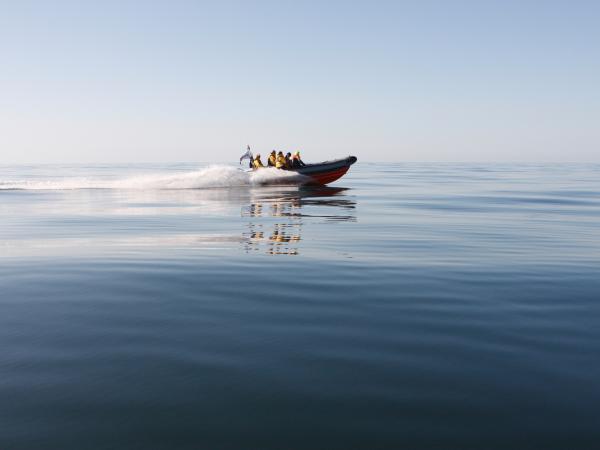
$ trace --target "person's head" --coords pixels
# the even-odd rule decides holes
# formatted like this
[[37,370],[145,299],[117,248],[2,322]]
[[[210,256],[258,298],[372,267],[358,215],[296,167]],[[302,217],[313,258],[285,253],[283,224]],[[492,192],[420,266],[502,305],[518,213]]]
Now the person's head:
[[276,154],[276,150],[272,150],[271,154],[274,155]]
[[260,154],[256,154],[255,159],[260,159],[261,155]]
[[297,151],[293,154],[296,156],[300,157],[300,153],[301,152]]
[[278,156],[283,156],[283,152],[281,151],[279,151],[278,154]]
[[285,156],[289,158],[291,155],[290,151],[289,153],[288,151]]

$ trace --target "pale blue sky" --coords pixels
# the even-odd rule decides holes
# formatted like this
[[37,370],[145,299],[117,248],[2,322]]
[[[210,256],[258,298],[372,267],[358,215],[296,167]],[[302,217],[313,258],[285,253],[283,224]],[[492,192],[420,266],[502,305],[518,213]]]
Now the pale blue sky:
[[2,1],[0,11],[0,149],[3,163],[87,162],[235,161],[248,142],[256,149],[303,150],[307,160],[317,160],[352,154],[366,161],[600,161],[600,1],[484,1],[349,2],[132,1]]

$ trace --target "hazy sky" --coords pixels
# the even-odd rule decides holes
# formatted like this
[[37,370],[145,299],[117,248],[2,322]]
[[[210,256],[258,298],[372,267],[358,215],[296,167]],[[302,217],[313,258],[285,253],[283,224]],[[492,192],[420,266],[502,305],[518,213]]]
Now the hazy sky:
[[0,163],[79,162],[235,161],[248,142],[256,149],[302,150],[309,161],[353,154],[364,160],[433,161],[600,161],[600,1],[564,1],[283,1],[50,1],[0,1]]

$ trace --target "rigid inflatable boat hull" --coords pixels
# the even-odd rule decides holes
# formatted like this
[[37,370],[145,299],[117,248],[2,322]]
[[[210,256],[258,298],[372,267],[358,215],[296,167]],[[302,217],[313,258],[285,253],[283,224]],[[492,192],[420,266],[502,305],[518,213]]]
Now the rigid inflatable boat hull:
[[316,164],[308,164],[302,167],[289,170],[311,178],[310,184],[318,184],[325,185],[337,180],[346,174],[352,164],[356,162],[357,158],[353,156],[348,156],[350,157]]

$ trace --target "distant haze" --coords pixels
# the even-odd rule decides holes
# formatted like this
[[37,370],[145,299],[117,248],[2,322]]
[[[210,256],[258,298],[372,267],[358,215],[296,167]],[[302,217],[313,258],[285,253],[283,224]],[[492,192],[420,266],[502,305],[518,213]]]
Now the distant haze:
[[363,161],[600,161],[600,1],[431,1],[413,2],[341,1],[205,2],[195,1],[133,2],[31,1],[3,2],[0,25],[0,163],[101,162],[235,161],[248,144],[263,153],[270,149],[301,150],[309,161],[355,154]]

